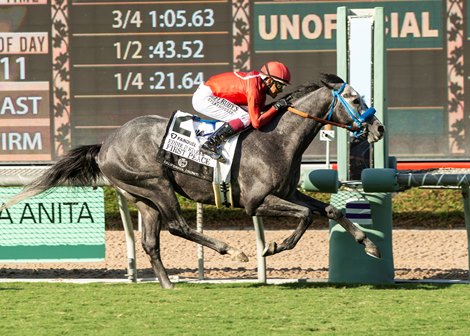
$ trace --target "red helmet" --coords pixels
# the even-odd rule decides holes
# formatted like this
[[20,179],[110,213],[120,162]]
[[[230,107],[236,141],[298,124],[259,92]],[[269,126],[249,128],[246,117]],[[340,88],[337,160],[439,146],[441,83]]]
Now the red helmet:
[[291,77],[290,72],[286,66],[283,63],[275,61],[270,61],[265,64],[264,64],[260,70],[260,72],[267,76],[271,77],[275,80],[280,82],[286,85],[291,83],[290,82]]

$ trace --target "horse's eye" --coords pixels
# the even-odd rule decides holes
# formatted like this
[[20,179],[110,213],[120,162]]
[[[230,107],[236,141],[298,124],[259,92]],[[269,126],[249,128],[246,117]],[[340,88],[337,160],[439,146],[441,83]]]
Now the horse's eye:
[[361,99],[357,98],[353,100],[353,104],[358,105],[360,104],[360,100]]

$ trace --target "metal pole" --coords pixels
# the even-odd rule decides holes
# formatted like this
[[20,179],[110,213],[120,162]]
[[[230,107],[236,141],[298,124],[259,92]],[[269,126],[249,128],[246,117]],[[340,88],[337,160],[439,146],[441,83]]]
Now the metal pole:
[[[204,280],[204,252],[203,247],[201,244],[197,244],[197,248],[198,268],[198,279],[200,280]],[[197,203],[197,208],[196,206],[197,212],[196,216],[197,226],[197,232],[202,233],[203,233],[203,207],[202,203]]]
[[469,186],[467,185],[463,186],[462,187],[462,192],[464,207],[464,217],[467,233],[467,242],[469,266],[468,265],[469,271],[469,281],[470,279],[470,205]]
[[[330,146],[330,142],[333,140],[334,136],[331,139],[328,134],[325,134],[327,138],[326,143],[326,154],[325,167],[326,169],[330,169],[331,159]],[[324,130],[326,131],[330,131],[333,135],[334,133],[333,126],[331,125],[325,125]]]
[[143,223],[142,216],[139,210],[138,213],[138,231],[141,232],[142,232],[142,227]]
[[135,240],[132,221],[129,212],[128,208],[127,201],[121,193],[117,189],[116,191],[117,199],[122,220],[125,232],[126,244],[127,248],[128,264],[128,271],[127,278],[133,282],[137,282],[137,273],[135,251]]
[[257,255],[258,267],[257,272],[258,270],[258,282],[262,283],[266,283],[266,258],[262,256],[265,246],[265,242],[264,227],[262,217],[256,216],[252,217],[256,235]]
[[470,174],[443,174],[421,173],[398,173],[396,178],[399,186],[413,187],[428,186],[470,186]]
[[[348,33],[347,29],[348,25],[348,11],[346,7],[342,6],[337,8],[337,36],[336,40],[337,60],[337,73],[345,82],[349,82],[348,59]],[[337,128],[336,136],[337,138],[337,164],[338,178],[342,181],[349,180],[349,132],[344,129]]]
[[[373,105],[377,111],[376,115],[384,125],[388,125],[388,118],[386,98],[387,69],[386,64],[385,30],[385,17],[383,7],[376,7],[374,9],[373,62]],[[374,168],[387,168],[388,166],[389,155],[388,150],[388,132],[385,132],[382,140],[373,145],[373,156]]]

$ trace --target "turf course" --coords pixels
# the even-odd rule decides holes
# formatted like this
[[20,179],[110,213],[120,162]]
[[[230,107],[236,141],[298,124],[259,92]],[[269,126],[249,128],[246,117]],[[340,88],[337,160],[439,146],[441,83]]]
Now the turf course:
[[313,335],[467,335],[470,328],[470,285],[407,284],[380,286],[358,285],[306,284],[267,285],[251,284],[177,284],[176,290],[163,290],[153,283],[133,284],[6,283],[0,283],[0,335]]

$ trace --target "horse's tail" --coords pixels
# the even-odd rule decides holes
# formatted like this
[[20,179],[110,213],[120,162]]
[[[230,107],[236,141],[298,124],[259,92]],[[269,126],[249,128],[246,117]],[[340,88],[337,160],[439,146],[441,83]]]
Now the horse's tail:
[[37,195],[51,188],[62,185],[77,186],[88,186],[95,185],[98,179],[102,174],[95,159],[101,148],[101,144],[89,145],[81,146],[71,150],[47,170],[44,174],[27,186],[18,194],[0,206],[0,211],[10,207],[23,200]]

